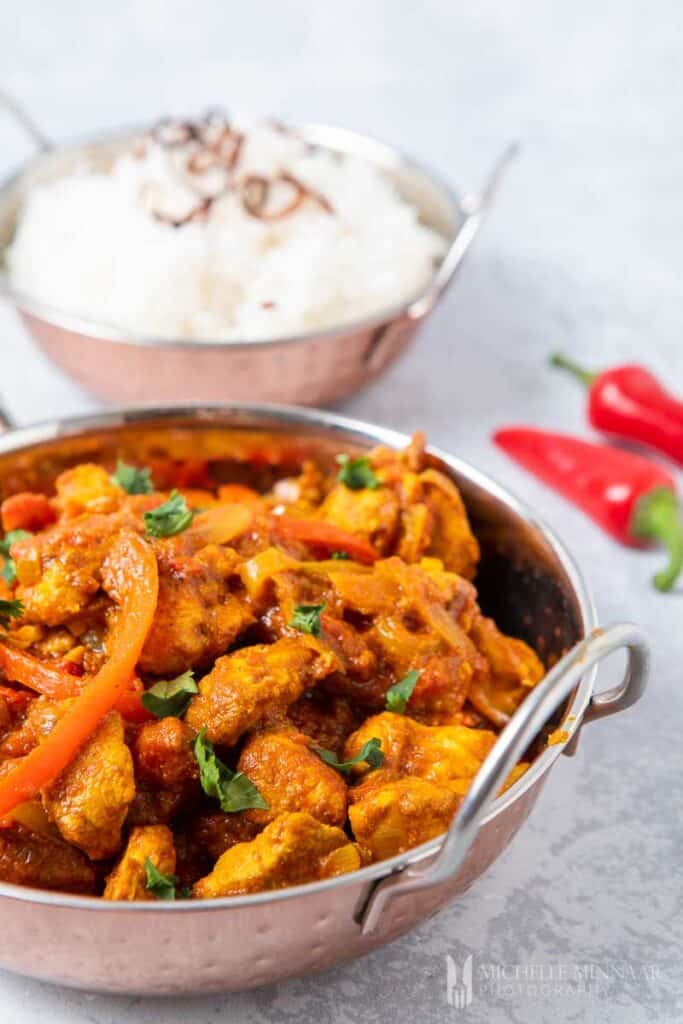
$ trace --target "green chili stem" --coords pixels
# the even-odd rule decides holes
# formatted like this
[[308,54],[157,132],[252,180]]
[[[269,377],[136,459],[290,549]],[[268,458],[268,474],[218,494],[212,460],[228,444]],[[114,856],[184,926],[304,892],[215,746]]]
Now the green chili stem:
[[631,528],[634,536],[659,542],[669,554],[669,565],[653,577],[654,587],[663,592],[671,589],[683,568],[683,525],[681,521],[679,501],[673,491],[665,485],[654,489],[640,498],[635,505]]
[[598,374],[587,370],[583,367],[566,357],[560,353],[554,353],[550,359],[551,365],[565,370],[570,373],[586,387],[590,388],[597,378]]

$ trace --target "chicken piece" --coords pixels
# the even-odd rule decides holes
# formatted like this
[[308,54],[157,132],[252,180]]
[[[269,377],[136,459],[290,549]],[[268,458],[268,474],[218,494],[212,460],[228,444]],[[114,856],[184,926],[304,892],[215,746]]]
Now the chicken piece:
[[410,480],[411,486],[404,480],[404,489],[410,496],[402,511],[401,522],[401,535],[397,550],[398,555],[406,562],[414,562],[425,556],[440,558],[447,570],[469,579],[473,579],[479,558],[479,545],[471,529],[466,510],[459,491],[454,482],[442,472],[429,468]]
[[186,802],[187,794],[182,791],[162,790],[149,787],[138,781],[134,798],[129,806],[124,825],[129,828],[133,827],[166,824],[181,810]]
[[321,617],[322,631],[321,640],[336,656],[341,666],[343,673],[362,683],[368,682],[376,675],[378,667],[377,655],[369,646],[365,637],[354,626],[340,618],[334,618],[325,611]]
[[401,680],[412,670],[417,670],[420,674],[409,703],[410,713],[422,719],[437,721],[447,720],[460,710],[466,698],[473,679],[484,671],[484,664],[476,649],[464,633],[459,634],[459,650],[450,650],[440,637],[428,630],[414,631],[408,628],[402,618],[390,616],[379,620],[368,634],[368,641],[376,648],[380,667],[377,679],[383,706],[386,692],[392,684]]
[[176,831],[177,874],[182,885],[192,885],[200,878],[209,873],[218,859],[227,850],[239,843],[249,842],[257,836],[263,827],[247,819],[244,813],[205,812],[199,815],[188,824]]
[[134,773],[132,756],[125,742],[123,720],[118,712],[113,711],[108,714],[71,763],[43,793],[45,809],[65,839],[85,852],[92,859],[97,860],[111,856],[118,850],[121,839],[121,829],[129,807],[135,795]]
[[368,686],[358,684],[364,682],[345,663],[346,679],[331,679],[329,686],[335,692],[345,695],[353,703],[375,711],[383,707],[387,690],[414,669],[421,673],[410,702],[410,713],[430,723],[447,723],[460,711],[473,681],[486,672],[486,664],[462,626],[470,626],[476,607],[472,585],[456,575],[444,572],[437,561],[428,561],[423,565],[407,565],[393,557],[377,563],[371,574],[359,574],[341,570],[329,573],[336,591],[348,614],[364,616],[362,642],[375,655],[376,667]]
[[439,640],[428,633],[412,633],[399,619],[387,618],[366,634],[367,641],[374,646],[378,665],[376,675],[366,682],[347,674],[334,674],[322,684],[327,692],[345,698],[353,707],[362,708],[367,713],[378,712],[385,707],[388,690],[414,669],[420,674],[408,704],[410,715],[428,724],[448,724],[455,721],[465,702],[473,679],[482,669],[483,661],[464,635],[462,649],[458,652],[449,652]]
[[342,827],[346,821],[347,787],[340,774],[322,761],[320,757],[309,748],[307,738],[292,729],[284,730],[280,728],[258,733],[248,739],[239,758],[238,767],[258,789],[268,805],[268,810],[254,809],[246,811],[247,818],[261,824],[270,822],[281,813],[289,811],[305,811],[317,820],[327,824]]
[[5,736],[0,744],[0,758],[12,758],[25,756],[39,743],[41,739],[50,733],[56,722],[71,704],[71,700],[57,702],[44,697],[37,697],[30,702],[23,718],[12,731]]
[[359,724],[359,720],[347,700],[315,689],[306,692],[287,709],[287,719],[316,746],[340,754],[347,738]]
[[377,562],[371,571],[361,573],[343,568],[343,561],[339,569],[328,572],[337,599],[343,608],[367,617],[395,614],[399,611],[427,619],[431,607],[441,608],[456,625],[466,632],[471,628],[477,611],[475,589],[469,582],[456,574],[444,571],[442,561],[427,557],[418,565],[407,565],[394,556]]
[[193,888],[194,898],[204,899],[266,891],[323,879],[358,869],[361,864],[360,854],[341,829],[323,824],[306,813],[281,814],[252,841],[233,846],[220,857],[210,874],[198,881]]
[[422,494],[419,488],[419,479],[418,475],[413,475],[410,482],[414,484],[413,496],[410,503],[401,511],[401,526],[399,540],[396,547],[396,554],[409,564],[419,562],[430,545],[434,523],[434,516],[429,506],[422,499]]
[[488,671],[476,680],[469,693],[469,698],[474,707],[497,727],[502,728],[522,702],[529,691],[544,677],[544,666],[534,651],[521,640],[502,634],[492,619],[478,615],[469,636],[488,661]]
[[441,655],[426,659],[419,667],[419,677],[406,705],[410,716],[427,725],[441,725],[458,724],[461,719],[461,713],[469,692],[473,678],[478,678],[481,671],[481,662],[478,657],[471,661],[466,656],[453,653],[449,655]]
[[296,638],[285,637],[270,645],[253,645],[218,659],[213,668],[200,682],[198,694],[192,698],[185,716],[186,723],[198,731],[205,727],[209,741],[229,746],[234,744],[244,732],[267,720],[277,720],[289,705],[318,680],[339,668],[337,658],[313,637],[302,634]]
[[167,717],[163,719],[143,724],[135,736],[131,747],[135,769],[136,793],[125,822],[129,826],[167,824],[192,797],[199,797],[198,768],[192,749],[195,733],[178,718]]
[[103,894],[103,899],[128,901],[139,900],[154,900],[156,896],[147,889],[147,877],[145,864],[148,859],[163,875],[174,875],[176,867],[176,858],[172,831],[164,825],[151,826],[134,828],[129,837],[125,851],[107,879]]
[[286,633],[297,606],[304,605],[325,604],[326,614],[341,614],[341,609],[328,578],[324,573],[310,572],[284,569],[275,573],[272,581],[273,601],[274,607],[268,615],[268,621],[274,630],[280,633]]
[[189,554],[183,547],[192,542],[181,536],[155,542],[159,571],[159,593],[156,613],[139,661],[140,671],[166,677],[173,677],[190,668],[206,667],[225,651],[255,619],[244,603],[230,592],[229,585],[239,560],[235,552],[230,549],[211,544]]
[[185,792],[197,783],[199,775],[197,763],[192,750],[192,744],[195,737],[194,731],[180,719],[171,716],[143,724],[133,743],[133,755],[136,779],[150,788],[174,792]]
[[477,603],[477,592],[472,583],[456,573],[446,570],[440,558],[432,557],[423,557],[419,563],[419,568],[430,578],[433,594],[439,593],[442,602],[449,614],[464,631],[468,633],[479,611]]
[[368,541],[379,554],[384,554],[391,550],[397,532],[399,520],[399,500],[395,492],[390,487],[380,486],[374,489],[351,490],[344,484],[338,483],[330,491],[319,509],[319,516],[326,521],[330,522]]
[[59,837],[33,831],[16,823],[0,829],[0,879],[4,882],[83,895],[94,894],[96,878],[94,869],[82,852],[62,841]]
[[398,452],[383,446],[376,448],[370,455],[371,463],[384,488],[394,495],[399,506],[399,514],[390,543],[377,547],[382,554],[396,553],[407,563],[417,562],[425,555],[439,557],[447,569],[471,579],[474,575],[479,556],[479,547],[470,527],[465,507],[458,489],[450,477],[430,465],[430,459],[425,453],[425,436],[417,432],[406,450]]
[[[267,632],[274,637],[298,635],[298,631],[290,625],[297,608],[302,605],[325,605],[321,620],[322,630],[321,642],[336,655],[344,672],[360,680],[368,680],[374,675],[376,668],[376,658],[356,629],[342,619],[343,605],[337,596],[327,573],[284,568],[274,573],[271,583],[271,607],[264,616]],[[261,561],[267,553],[251,560],[247,565]],[[265,610],[262,604],[262,615]]]
[[83,612],[102,585],[101,568],[113,535],[119,527],[114,517],[97,514],[63,521],[41,533],[12,544],[18,584],[15,596],[24,603],[24,619],[28,622],[39,622],[51,626],[62,625]]
[[[379,739],[384,757],[383,770],[394,773],[401,777],[416,776],[445,787],[463,796],[495,741],[497,736],[489,730],[471,729],[460,725],[438,726],[426,726],[404,715],[385,712],[366,720],[355,733],[350,736],[344,748],[344,760],[350,760],[358,754],[365,743],[372,738]],[[357,775],[364,775],[371,769],[363,762],[353,768]]]
[[462,497],[455,483],[447,476],[435,469],[427,469],[420,476],[425,496],[425,500],[433,518],[430,542],[424,554],[441,560],[447,570],[469,579],[474,577],[481,552],[478,542],[472,531]]
[[226,850],[240,843],[250,842],[263,830],[261,825],[247,818],[246,812],[226,813],[217,811],[202,813],[195,818],[187,833],[190,843],[197,846],[213,865]]
[[263,826],[248,820],[244,812],[224,814],[220,811],[205,811],[195,817],[184,821],[175,830],[176,871],[180,884],[184,886],[192,886],[200,879],[210,872],[217,860],[228,850],[239,843],[249,843],[258,836]]
[[65,517],[73,517],[88,513],[101,513],[106,514],[116,511],[126,496],[122,488],[112,482],[110,476],[103,467],[90,463],[83,463],[61,473],[55,481],[56,497],[53,503]]
[[418,777],[408,777],[374,786],[372,773],[368,781],[350,792],[349,818],[355,839],[368,851],[373,861],[382,860],[403,852],[431,839],[447,830],[460,802],[460,797],[447,788]]

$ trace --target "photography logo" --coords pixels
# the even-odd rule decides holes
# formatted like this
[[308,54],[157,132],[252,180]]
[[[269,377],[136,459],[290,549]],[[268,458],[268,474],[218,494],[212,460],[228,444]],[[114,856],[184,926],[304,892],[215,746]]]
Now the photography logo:
[[468,1007],[472,1001],[472,990],[473,956],[471,953],[465,960],[460,969],[452,956],[446,955],[447,977],[447,1004],[459,1010]]

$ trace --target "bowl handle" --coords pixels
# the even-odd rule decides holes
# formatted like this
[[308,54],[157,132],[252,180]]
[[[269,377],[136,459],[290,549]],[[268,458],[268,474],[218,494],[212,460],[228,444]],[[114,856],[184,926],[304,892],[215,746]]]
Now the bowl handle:
[[420,891],[444,883],[459,870],[484,820],[514,765],[551,716],[568,698],[586,672],[603,658],[622,648],[628,651],[628,663],[624,679],[618,687],[592,697],[586,714],[595,717],[628,707],[641,698],[647,678],[649,659],[648,644],[640,628],[631,624],[615,624],[605,629],[596,629],[563,657],[528,695],[501,734],[475,777],[436,857],[424,867],[409,867],[381,879],[375,886],[358,917],[363,935],[375,929],[386,906],[396,896]]
[[462,221],[456,236],[428,290],[407,308],[406,315],[413,320],[418,320],[430,312],[452,279],[476,235],[487,212],[491,205],[508,166],[517,157],[519,150],[519,143],[513,142],[508,144],[496,160],[483,187],[479,192],[467,194],[461,199],[459,205]]
[[51,141],[36,124],[31,117],[24,109],[21,104],[4,91],[0,91],[0,107],[3,107],[22,127],[34,143],[37,150],[43,152],[47,152],[53,149],[53,144]]

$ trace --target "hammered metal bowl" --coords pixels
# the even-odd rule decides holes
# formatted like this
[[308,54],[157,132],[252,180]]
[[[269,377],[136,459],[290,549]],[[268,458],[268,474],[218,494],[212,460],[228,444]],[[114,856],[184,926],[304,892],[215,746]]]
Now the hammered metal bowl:
[[[582,724],[627,708],[641,696],[647,671],[647,649],[639,629],[626,624],[597,629],[593,605],[576,566],[559,540],[523,505],[472,466],[445,453],[431,450],[431,461],[459,485],[483,552],[476,583],[482,607],[507,631],[530,641],[553,668],[529,695],[497,741],[470,788],[448,834],[401,855],[328,881],[247,896],[200,901],[116,903],[0,884],[0,967],[65,985],[103,992],[167,995],[239,990],[322,969],[367,953],[405,933],[462,893],[496,860],[528,816],[561,753],[574,751]],[[381,443],[400,449],[409,439],[395,432],[324,413],[280,407],[242,406],[122,411],[8,431],[0,440],[0,498],[29,486],[45,486],[64,468],[84,459],[144,458],[147,452],[175,457],[246,458],[268,439],[268,451],[280,453],[274,467],[311,456],[332,460],[337,451],[359,452]],[[501,787],[512,767],[546,723],[560,715],[566,735],[560,744],[541,747],[528,771],[500,796]],[[625,680],[613,689],[595,694],[595,664],[622,646],[630,653]]]

